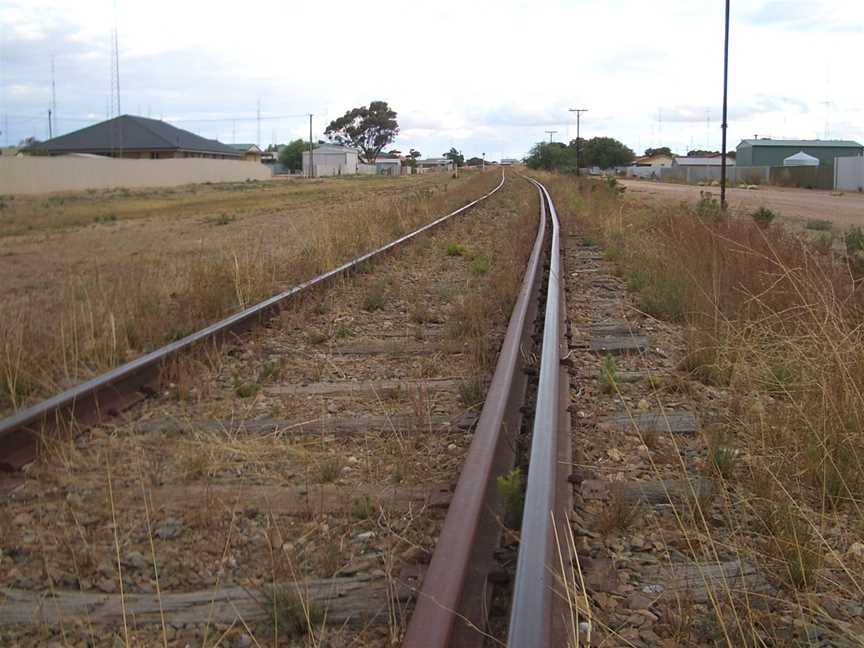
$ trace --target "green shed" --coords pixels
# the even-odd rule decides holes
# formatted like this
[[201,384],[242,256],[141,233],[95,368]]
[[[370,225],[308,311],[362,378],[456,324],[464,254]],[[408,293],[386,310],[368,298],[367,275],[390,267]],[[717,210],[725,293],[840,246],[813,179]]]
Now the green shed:
[[833,165],[834,159],[838,157],[857,156],[864,155],[864,146],[854,141],[840,140],[779,140],[764,138],[766,139],[745,139],[737,146],[736,161],[736,166],[783,166],[784,159],[802,151],[811,156],[818,158],[821,164]]

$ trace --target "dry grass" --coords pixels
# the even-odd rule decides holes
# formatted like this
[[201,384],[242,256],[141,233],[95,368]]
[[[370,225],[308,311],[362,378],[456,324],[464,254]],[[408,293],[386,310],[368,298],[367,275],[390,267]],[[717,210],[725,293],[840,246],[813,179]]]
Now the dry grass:
[[[0,411],[12,410],[191,332],[215,320],[392,239],[486,192],[497,182],[497,174],[490,172],[453,179],[437,177],[398,184],[393,181],[353,180],[301,184],[258,183],[193,187],[157,192],[116,192],[42,198],[17,197],[0,215],[0,234],[16,271],[9,270],[0,325]],[[117,226],[83,227],[82,213],[93,219],[108,205],[120,215]],[[28,247],[41,247],[40,256],[53,271],[49,277],[38,269]],[[217,226],[205,219],[216,209],[218,217],[227,224]],[[29,220],[35,234],[18,237]],[[176,220],[188,217],[178,231]]]
[[[860,260],[833,255],[779,226],[760,227],[750,219],[725,218],[685,204],[647,209],[639,202],[620,196],[601,183],[544,176],[567,225],[601,242],[634,292],[641,309],[650,315],[682,323],[686,328],[686,353],[680,364],[694,379],[724,391],[731,409],[724,435],[708,443],[708,471],[726,487],[723,506],[726,523],[722,533],[707,521],[709,505],[695,502],[691,514],[679,520],[684,532],[700,539],[691,543],[694,559],[712,555],[720,544],[758,566],[782,592],[770,608],[821,627],[860,646],[855,628],[834,617],[831,606],[815,605],[814,600],[860,601],[864,595],[860,561],[849,549],[864,533],[864,339]],[[720,598],[714,606],[716,627],[724,627],[723,645],[757,645],[786,623],[766,611],[728,605]]]

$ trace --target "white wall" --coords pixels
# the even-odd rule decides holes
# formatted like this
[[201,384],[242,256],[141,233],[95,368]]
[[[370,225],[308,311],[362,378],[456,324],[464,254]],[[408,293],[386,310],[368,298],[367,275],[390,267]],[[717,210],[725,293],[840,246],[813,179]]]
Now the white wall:
[[[315,149],[313,153],[313,160],[315,171],[314,175],[318,177],[334,175],[353,175],[358,173],[358,156],[356,152],[352,151],[339,152]],[[302,157],[303,173],[308,176],[309,168],[309,151],[304,151]]]
[[838,191],[864,191],[864,157],[841,157],[834,160],[834,188]]
[[29,193],[40,193],[121,187],[144,187],[175,186],[192,183],[237,181],[270,179],[272,175],[268,166],[255,162],[198,158],[190,159],[138,160],[130,159],[118,159],[96,156],[71,156],[0,157],[0,194]]

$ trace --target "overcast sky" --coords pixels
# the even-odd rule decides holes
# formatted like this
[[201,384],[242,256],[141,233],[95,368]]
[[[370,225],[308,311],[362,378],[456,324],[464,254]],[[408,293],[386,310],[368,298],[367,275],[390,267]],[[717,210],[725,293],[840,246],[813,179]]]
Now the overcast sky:
[[[158,118],[226,143],[258,140],[257,103],[261,105],[260,144],[308,136],[308,119],[298,115],[313,112],[316,139],[329,121],[354,106],[383,98],[397,111],[401,129],[395,148],[417,147],[424,156],[437,156],[454,146],[470,156],[486,152],[487,158],[520,157],[550,129],[561,142],[575,137],[575,122],[567,108],[589,108],[582,121],[582,136],[613,136],[639,152],[650,146],[667,145],[678,151],[719,147],[722,92],[723,0],[591,0],[368,2],[354,0],[214,2],[149,0],[117,0],[122,112]],[[864,139],[864,0],[732,0],[729,99],[729,149],[745,136]],[[0,142],[13,144],[27,135],[47,138],[52,55],[55,61],[57,129],[64,133],[105,118],[109,97],[110,38],[114,17],[112,0],[0,0]]]

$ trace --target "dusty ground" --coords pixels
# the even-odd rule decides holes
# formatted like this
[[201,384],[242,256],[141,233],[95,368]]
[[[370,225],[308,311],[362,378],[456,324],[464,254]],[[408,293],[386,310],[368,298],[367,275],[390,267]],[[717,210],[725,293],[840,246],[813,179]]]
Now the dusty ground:
[[[243,346],[184,365],[163,395],[130,412],[124,422],[89,431],[73,444],[57,444],[29,471],[27,482],[14,499],[0,503],[1,518],[12,522],[0,530],[0,587],[61,601],[84,593],[119,602],[120,590],[154,600],[181,592],[204,592],[199,617],[188,619],[188,610],[169,610],[163,631],[157,612],[129,619],[131,645],[277,646],[266,604],[257,610],[240,591],[238,606],[250,616],[206,606],[208,592],[242,588],[260,598],[270,585],[318,578],[343,592],[315,603],[336,627],[317,631],[314,645],[369,646],[397,643],[408,612],[399,581],[401,570],[427,561],[470,438],[470,422],[481,401],[491,362],[483,350],[497,349],[510,311],[500,297],[521,245],[527,258],[533,229],[523,226],[536,212],[527,183],[512,180],[488,204],[283,315],[278,325],[255,333]],[[68,615],[61,627],[41,621],[38,605],[33,607],[31,624],[0,629],[2,645],[114,645],[125,640],[117,604],[108,626],[104,610]],[[470,337],[480,321],[483,337]],[[283,625],[280,645],[290,645]],[[5,615],[0,593],[0,621]]]
[[[811,219],[830,220],[839,228],[864,225],[864,194],[850,193],[836,195],[828,191],[763,186],[756,190],[729,188],[727,192],[727,200],[732,208],[742,212],[749,213],[763,206],[770,208],[786,218],[802,224]],[[700,198],[700,191],[707,191],[719,198],[719,187],[708,187],[635,180],[621,180],[622,184],[627,187],[628,193],[650,203],[675,201],[695,202]]]
[[456,180],[443,173],[401,178],[376,177],[189,186],[162,190],[93,192],[35,197],[0,197],[0,331],[0,413],[12,411],[183,336],[383,244],[488,192],[498,181],[496,172],[463,174]]
[[253,231],[257,238],[274,237],[287,243],[308,236],[325,210],[374,200],[379,197],[439,190],[452,181],[446,173],[417,176],[331,179],[188,185],[175,188],[129,190],[123,189],[65,193],[42,196],[0,196],[0,275],[5,279],[0,286],[0,303],[16,294],[32,298],[35,291],[51,291],[62,278],[77,274],[122,273],[125,266],[137,258],[175,256],[179,258],[219,250]]

